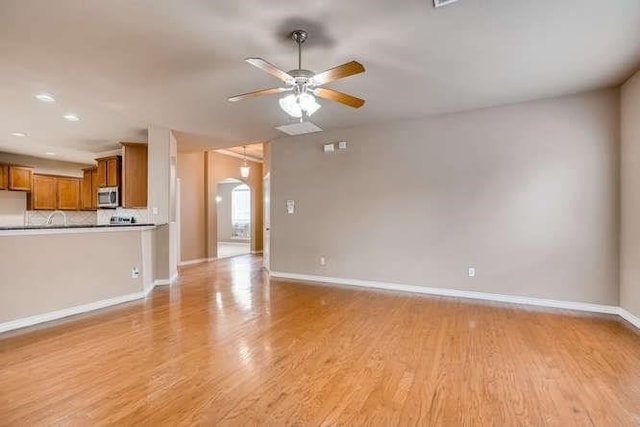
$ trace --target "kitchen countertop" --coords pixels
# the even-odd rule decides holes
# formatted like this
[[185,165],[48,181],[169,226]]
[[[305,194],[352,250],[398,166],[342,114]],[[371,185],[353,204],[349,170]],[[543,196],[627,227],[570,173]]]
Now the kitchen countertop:
[[89,228],[121,227],[150,226],[154,226],[154,224],[148,223],[135,223],[131,224],[104,224],[74,225],[40,225],[18,226],[0,226],[0,230],[23,230],[46,229],[66,229]]
[[135,223],[131,224],[77,225],[53,225],[45,226],[41,225],[25,226],[0,226],[0,236],[30,235],[43,234],[83,233],[107,232],[120,231],[140,231],[154,229],[156,225],[148,223]]

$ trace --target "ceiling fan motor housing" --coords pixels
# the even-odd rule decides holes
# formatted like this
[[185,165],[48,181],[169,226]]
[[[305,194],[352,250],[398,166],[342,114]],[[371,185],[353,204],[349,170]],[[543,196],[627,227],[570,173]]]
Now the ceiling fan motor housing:
[[291,37],[296,43],[301,44],[307,39],[308,33],[304,30],[296,30],[291,33]]

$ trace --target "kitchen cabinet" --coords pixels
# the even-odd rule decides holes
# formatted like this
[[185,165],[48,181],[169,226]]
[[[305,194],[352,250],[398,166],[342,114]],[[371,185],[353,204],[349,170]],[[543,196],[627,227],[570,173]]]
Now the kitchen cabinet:
[[4,164],[0,164],[0,190],[7,190],[8,188],[8,165]]
[[8,165],[8,189],[18,191],[26,191],[28,192],[32,190],[33,168],[29,167],[20,166],[12,165]]
[[97,184],[98,187],[119,187],[121,180],[121,156],[111,156],[109,157],[96,159],[97,163],[98,163],[97,170],[98,179]]
[[54,176],[33,174],[33,188],[28,201],[29,209],[34,210],[53,210],[57,209],[57,178]]
[[83,178],[81,184],[80,210],[93,210],[97,209],[97,167],[83,169]]
[[80,207],[80,178],[48,175],[33,174],[33,188],[28,198],[28,205],[30,210],[78,210]]
[[148,177],[148,145],[141,143],[131,143],[123,142],[122,173],[122,194],[121,196],[122,206],[126,208],[143,208],[147,207]]
[[76,178],[71,178],[57,177],[57,208],[61,210],[79,210],[80,206],[80,179]]

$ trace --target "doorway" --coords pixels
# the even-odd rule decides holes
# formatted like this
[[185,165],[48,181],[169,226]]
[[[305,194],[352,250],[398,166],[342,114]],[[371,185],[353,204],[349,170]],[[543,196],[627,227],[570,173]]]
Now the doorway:
[[217,250],[218,258],[223,258],[247,254],[251,253],[251,188],[243,182],[234,178],[228,178],[218,183],[216,200],[217,208]]

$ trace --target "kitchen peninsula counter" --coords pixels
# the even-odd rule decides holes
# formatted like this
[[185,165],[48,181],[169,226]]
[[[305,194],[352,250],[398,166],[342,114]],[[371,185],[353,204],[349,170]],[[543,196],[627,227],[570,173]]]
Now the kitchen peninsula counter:
[[144,223],[135,223],[133,224],[122,224],[66,225],[40,225],[18,226],[0,226],[0,236],[30,235],[47,234],[80,233],[108,232],[115,231],[133,231],[150,230],[156,227],[154,224]]
[[162,246],[168,225],[136,224],[117,225],[25,227],[0,227],[0,333],[10,330],[145,297],[153,287],[156,242]]

